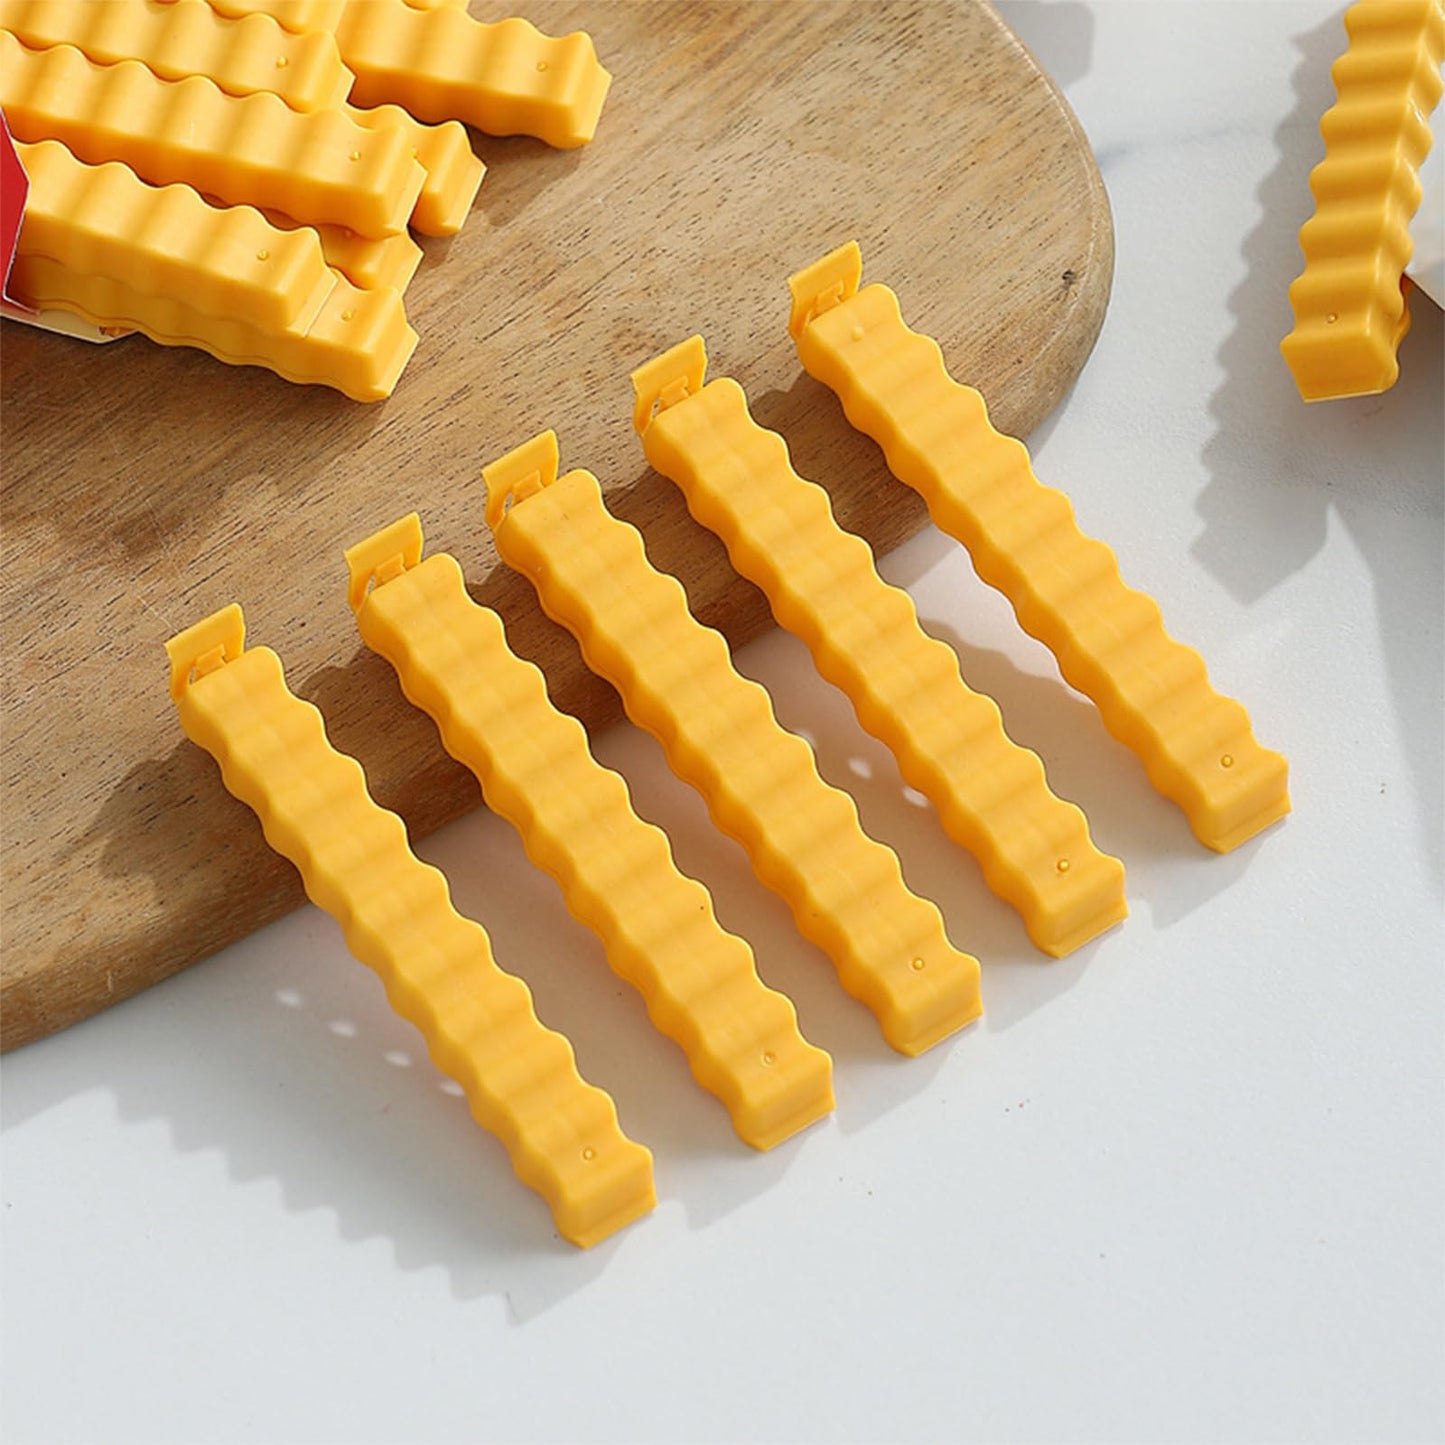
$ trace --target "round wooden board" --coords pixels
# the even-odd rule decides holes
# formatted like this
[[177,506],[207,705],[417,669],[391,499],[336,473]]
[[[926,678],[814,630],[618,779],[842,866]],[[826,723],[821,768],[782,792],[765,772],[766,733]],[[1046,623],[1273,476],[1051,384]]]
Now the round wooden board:
[[430,545],[460,558],[476,597],[502,612],[517,650],[545,667],[557,703],[597,727],[620,715],[615,695],[586,671],[570,638],[542,618],[529,587],[498,564],[483,523],[480,466],[548,425],[560,433],[564,466],[585,466],[603,479],[616,510],[642,528],[656,564],[682,577],[699,615],[739,644],[771,624],[760,595],[733,575],[720,544],[690,521],[674,489],[646,468],[630,424],[629,370],[696,330],[708,340],[712,374],[738,377],[762,422],[787,436],[799,471],[831,489],[840,521],[886,552],[923,524],[921,503],[889,477],[875,448],[848,428],[833,397],[802,375],[786,332],[786,276],[849,237],[862,243],[867,277],[893,284],[913,325],[939,338],[954,374],[983,390],[1002,429],[1027,435],[1072,384],[1101,325],[1113,267],[1108,202],[1084,137],[1056,89],[984,4],[790,4],[526,4],[525,13],[550,34],[586,28],[616,78],[594,143],[557,153],[529,140],[474,139],[490,170],[467,228],[450,242],[433,242],[405,300],[422,343],[391,400],[371,406],[135,337],[100,348],[7,323],[3,330],[3,795],[1,1046],[19,1046],[116,1002],[274,919],[303,900],[295,870],[267,849],[252,813],[225,793],[212,759],[183,739],[166,695],[163,640],[231,600],[245,606],[249,638],[282,654],[293,689],[322,707],[334,744],[363,760],[375,794],[420,836],[479,803],[476,783],[442,752],[431,721],[405,704],[389,666],[362,650],[346,603],[342,549],[412,508],[421,512]]

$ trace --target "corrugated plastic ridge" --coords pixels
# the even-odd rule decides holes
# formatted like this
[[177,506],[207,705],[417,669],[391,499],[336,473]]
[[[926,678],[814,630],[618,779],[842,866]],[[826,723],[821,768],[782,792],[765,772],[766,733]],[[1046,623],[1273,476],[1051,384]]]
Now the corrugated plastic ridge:
[[45,257],[75,273],[109,278],[130,290],[155,297],[184,296],[193,310],[266,329],[307,324],[319,311],[336,283],[314,231],[280,231],[252,207],[211,207],[189,186],[152,187],[121,161],[93,166],[80,161],[58,140],[16,144],[30,183],[19,247],[22,255]]
[[931,799],[951,836],[976,856],[991,889],[1021,912],[1033,941],[1050,953],[1069,951],[1123,919],[1123,866],[1094,847],[1083,812],[1051,792],[1038,756],[1009,739],[995,702],[967,688],[952,649],[923,632],[908,594],[883,582],[866,542],[838,527],[826,491],[796,474],[783,438],[753,422],[740,386],[723,378],[659,414],[643,436],[649,461],[681,488],[693,517],[721,537],[736,568],[764,591],[779,622],[804,640],[823,675],[849,695],[862,724],[892,750],[907,781]]
[[485,174],[485,166],[473,151],[466,128],[455,120],[431,125],[418,121],[399,105],[387,104],[366,109],[348,104],[344,110],[362,129],[400,128],[406,135],[413,154],[427,175],[411,214],[411,226],[424,235],[445,236],[457,233],[465,222]]
[[[801,933],[828,953],[845,988],[878,1015],[890,1043],[906,1052],[918,1052],[978,1016],[977,961],[951,948],[937,906],[907,891],[896,854],[863,833],[852,798],[822,781],[807,743],[778,726],[766,690],[736,673],[723,638],[691,617],[680,583],[650,567],[639,532],[607,512],[594,477],[576,471],[555,484],[568,495],[570,538],[555,534],[546,543],[544,571],[528,555],[544,545],[519,531],[524,520],[540,524],[539,498],[515,503],[495,529],[499,553],[536,585],[545,612],[576,635],[589,666],[618,686],[630,717],[660,740],[675,771],[703,795],[715,824],[744,847],[759,878],[787,901]],[[878,958],[873,946],[886,936],[890,956]],[[849,882],[842,866],[851,859],[860,875]]]
[[209,77],[226,93],[237,96],[269,90],[298,112],[339,107],[350,90],[354,78],[344,65],[333,36],[319,31],[291,34],[269,16],[258,13],[236,18],[223,17],[203,0],[132,0],[128,3],[64,0],[0,0],[0,26],[34,49],[70,44],[97,63],[108,64],[130,59],[142,62],[162,79],[177,80],[194,74]]
[[104,278],[78,275],[44,258],[20,255],[12,272],[12,288],[31,304],[65,310],[99,326],[140,331],[159,344],[196,347],[229,364],[261,365],[296,383],[329,385],[360,401],[377,401],[390,394],[417,343],[417,335],[407,322],[400,295],[390,290],[363,291],[338,278],[321,311],[304,331],[263,332],[242,322],[208,316],[178,300],[146,296]]
[[[580,1078],[569,1042],[537,1021],[526,984],[495,966],[485,930],[453,909],[443,875],[412,855],[401,820],[372,802],[360,764],[330,747],[319,711],[288,692],[279,660],[268,649],[254,649],[190,685],[178,703],[183,729],[218,760],[227,788],[257,813],[269,842],[298,866],[309,896],[339,920],[351,950],[381,976],[394,1007],[419,1028],[436,1063],[462,1084],[475,1118],[505,1143],[519,1177],[546,1198],[563,1233],[584,1244],[606,1223],[576,1181],[587,1176],[575,1157],[590,1148],[600,1178],[610,1164],[630,1175],[645,1161],[650,1208],[650,1156],[621,1133],[611,1097]],[[402,952],[395,942],[397,893],[403,896],[418,945]]]
[[1309,177],[1317,208],[1298,233],[1305,268],[1288,289],[1296,323],[1281,348],[1303,395],[1309,400],[1381,391],[1398,379],[1397,349],[1409,325],[1400,282],[1414,251],[1409,226],[1421,199],[1419,170],[1431,146],[1429,116],[1442,95],[1441,64],[1445,49],[1445,6],[1438,0],[1408,0],[1403,5],[1371,0],[1353,5],[1345,15],[1350,45],[1332,68],[1338,98],[1320,120],[1327,153]]
[[547,37],[528,21],[515,17],[484,25],[453,5],[421,9],[399,0],[355,0],[347,4],[335,30],[343,58],[357,76],[351,99],[360,106],[393,102],[425,121],[461,120],[493,135],[530,134],[560,148],[582,145],[593,137],[611,77],[599,63],[591,38],[581,31],[559,38]]
[[[453,559],[439,553],[373,591],[358,617],[365,641],[393,664],[408,698],[436,721],[447,750],[476,774],[490,806],[517,827],[532,861],[559,881],[573,916],[600,935],[615,971],[641,992],[655,1024],[684,1049],[697,1082],[724,1101],[741,1136],[758,1147],[770,1147],[831,1108],[831,1069],[826,1055],[801,1039],[791,1001],[761,983],[748,944],[718,925],[705,887],[676,870],[666,835],[634,813],[624,780],[594,760],[580,724],[551,706],[540,671],[510,651],[500,619],[471,603]],[[518,729],[525,740],[507,740]]]
[[355,286],[364,290],[391,289],[403,294],[419,267],[424,253],[407,231],[381,238],[363,237],[347,228],[325,223],[309,225],[272,208],[261,212],[271,224],[282,230],[311,229],[318,236],[327,265],[338,271]]
[[[938,344],[905,326],[894,293],[874,284],[810,322],[797,341],[805,368],[838,394],[850,422],[880,443],[894,475],[921,493],[937,526],[965,544],[981,577],[1007,595],[1023,628],[1052,649],[1067,681],[1094,700],[1109,731],[1140,756],[1155,787],[1181,807],[1201,841],[1222,852],[1237,845],[1288,811],[1285,760],[1257,744],[1243,706],[1214,692],[1199,654],[1168,636],[1154,601],[1122,582],[1112,550],[1078,530],[1068,498],[1034,478],[1026,447],[994,430],[981,396],[948,376]],[[1018,500],[983,520],[975,504],[1007,490],[1016,491]],[[1086,613],[1079,610],[1074,568],[1083,568],[1093,596]],[[1135,616],[1124,636],[1109,638],[1103,619],[1132,612]],[[976,495],[973,478],[982,471],[998,480]],[[1042,529],[1035,525],[1040,510],[1053,512]],[[1113,594],[1111,603],[1100,609],[1100,590]],[[1151,677],[1155,696],[1139,701]],[[967,448],[967,481],[959,468]]]
[[263,14],[272,18],[285,29],[298,35],[313,31],[332,32],[341,16],[345,0],[207,0],[211,7],[219,14],[232,18],[240,18],[253,14]]
[[[636,653],[626,631],[613,632],[595,613],[584,631],[575,632],[587,664],[620,689],[629,718],[659,739],[680,777],[700,790],[715,824],[747,850],[761,881],[785,897],[803,934],[831,955],[846,989],[881,1016],[891,1003],[878,981],[851,952],[839,949],[839,932],[828,925],[826,900],[813,898],[807,869],[770,833],[756,826],[752,807],[707,748],[706,717],[700,709],[692,723],[650,681],[647,659]],[[709,693],[706,703],[718,703],[717,668],[726,656],[726,643],[715,633],[706,641],[675,627],[658,635],[658,655],[669,660],[667,690],[680,698]],[[562,562],[548,577],[544,611],[571,630],[574,617],[585,616],[598,585],[614,573],[607,553],[581,553],[596,565],[572,575]],[[755,749],[755,767],[772,766],[771,786],[802,794],[797,803],[806,809],[810,785],[825,787],[805,742],[788,733],[789,743],[775,742],[771,750]],[[830,810],[824,827],[813,817],[809,831],[820,853],[837,854],[833,844],[848,847],[849,821],[837,808]],[[771,720],[771,704],[757,684],[739,677],[739,693],[755,716],[765,705]],[[726,695],[715,716],[716,733],[744,729],[741,706],[725,707]]]
[[35,52],[0,30],[0,98],[17,140],[58,139],[81,159],[94,163],[120,159],[153,184],[180,182],[228,202],[275,208],[304,222],[332,222],[372,237],[404,231],[426,173],[413,157],[407,135],[393,128],[368,132],[339,111],[297,112],[269,92],[229,97],[205,76],[163,81],[137,60],[98,66],[70,45]]

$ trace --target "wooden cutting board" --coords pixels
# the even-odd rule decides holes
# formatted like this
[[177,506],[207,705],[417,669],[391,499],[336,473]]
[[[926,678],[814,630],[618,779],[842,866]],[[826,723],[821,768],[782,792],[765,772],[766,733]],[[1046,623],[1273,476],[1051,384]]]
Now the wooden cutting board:
[[0,1045],[8,1049],[70,1024],[163,978],[295,907],[303,897],[295,870],[268,850],[252,813],[225,793],[212,759],[183,739],[167,697],[163,640],[229,601],[243,603],[252,640],[278,649],[295,690],[321,707],[336,745],[363,760],[376,795],[420,836],[479,803],[476,783],[443,753],[431,721],[405,704],[389,667],[362,649],[346,604],[342,549],[412,508],[421,512],[429,544],[459,557],[477,598],[502,612],[517,650],[544,666],[559,705],[597,727],[620,715],[616,695],[586,672],[570,639],[541,616],[529,587],[498,564],[483,523],[479,467],[548,425],[559,431],[564,464],[596,471],[618,512],[642,528],[656,563],[682,578],[700,616],[740,644],[771,623],[760,595],[732,575],[720,544],[690,521],[675,489],[648,470],[630,426],[629,370],[696,330],[707,338],[713,373],[741,379],[761,421],[787,435],[800,471],[830,488],[840,520],[886,552],[923,524],[922,507],[799,367],[786,332],[786,275],[852,236],[862,243],[868,276],[894,285],[913,324],[938,337],[956,374],[982,389],[1001,428],[1026,435],[1062,397],[1091,350],[1109,294],[1113,250],[1107,199],[1084,137],[1055,88],[985,4],[790,4],[537,4],[521,8],[548,33],[586,28],[615,79],[594,143],[578,152],[476,136],[490,170],[467,228],[450,242],[433,241],[405,302],[422,343],[391,400],[371,406],[135,337],[99,348],[6,323],[0,360],[3,460],[3,742]]

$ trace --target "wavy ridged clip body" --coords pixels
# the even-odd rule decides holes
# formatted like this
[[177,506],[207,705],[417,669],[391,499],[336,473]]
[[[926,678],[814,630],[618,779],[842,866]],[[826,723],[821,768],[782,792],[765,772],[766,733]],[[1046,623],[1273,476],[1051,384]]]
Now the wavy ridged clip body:
[[1401,279],[1414,251],[1409,225],[1422,197],[1419,171],[1432,144],[1429,118],[1442,93],[1441,63],[1445,48],[1445,4],[1440,0],[1358,0],[1344,15],[1350,46],[1331,69],[1338,97],[1320,121],[1327,154],[1309,176],[1317,210],[1298,233],[1306,267],[1288,290],[1296,321],[1280,349],[1305,401],[1378,393],[1392,386],[1398,377],[1398,348],[1410,325],[1409,306]]
[[420,521],[412,514],[349,550],[350,599],[363,640],[394,666],[407,697],[434,719],[448,752],[475,773],[488,806],[516,827],[533,862],[557,880],[573,915],[599,935],[613,970],[642,994],[655,1027],[683,1048],[697,1082],[724,1102],[740,1137],[755,1148],[768,1149],[827,1114],[833,1107],[831,1059],[801,1036],[791,1000],[761,983],[749,944],[719,926],[707,888],[677,870],[666,834],[635,815],[624,779],[595,761],[580,722],[552,706],[541,671],[511,651],[500,616],[470,600],[456,559],[443,552],[424,557]]
[[129,59],[143,62],[161,79],[176,80],[195,75],[206,76],[230,96],[272,91],[296,111],[322,110],[342,105],[355,79],[344,65],[333,36],[322,31],[291,33],[266,14],[225,17],[204,0],[29,0],[0,0],[0,25],[34,50],[70,44],[96,63],[112,64]]
[[635,417],[649,463],[681,489],[692,516],[722,539],[734,567],[767,594],[776,621],[805,641],[821,674],[850,697],[861,725],[892,750],[907,781],[930,799],[947,833],[976,857],[991,889],[1019,911],[1036,946],[1055,956],[1065,955],[1126,917],[1123,866],[1094,846],[1082,811],[1051,792],[1039,757],[1008,738],[996,703],[965,685],[953,649],[922,632],[909,594],[882,581],[867,542],[837,526],[827,491],[794,472],[784,438],[754,423],[742,388],[729,377],[703,384],[707,362],[701,337],[694,337],[634,372]]
[[651,1154],[621,1132],[612,1098],[579,1076],[570,1042],[538,1021],[526,983],[496,966],[485,929],[454,911],[444,876],[411,853],[403,820],[372,801],[360,764],[330,747],[319,710],[289,692],[279,658],[267,648],[245,648],[242,610],[233,604],[168,641],[171,695],[186,735],[217,759],[227,789],[257,814],[269,844],[298,867],[309,898],[339,921],[353,953],[381,976],[393,1008],[421,1031],[434,1063],[463,1087],[475,1119],[505,1144],[519,1178],[544,1197],[564,1238],[588,1247],[651,1210],[655,1203]]
[[427,174],[413,157],[409,138],[401,129],[366,130],[338,109],[297,113],[271,92],[230,96],[205,76],[163,81],[138,60],[98,66],[69,44],[35,52],[0,29],[0,101],[17,140],[59,139],[80,159],[91,163],[121,160],[152,184],[182,183],[227,202],[275,208],[304,223],[335,223],[372,238],[404,231]]
[[862,259],[856,243],[849,243],[790,279],[793,303],[789,326],[805,370],[837,393],[849,421],[881,446],[893,475],[923,496],[935,525],[965,545],[980,577],[1007,596],[1023,629],[1051,649],[1067,682],[1094,701],[1108,730],[1142,759],[1154,787],[1182,808],[1198,840],[1216,851],[1229,852],[1289,812],[1286,759],[1256,742],[1245,708],[1213,691],[1201,655],[1168,636],[1156,602],[1123,582],[1112,550],[1080,531],[1067,496],[1038,482],[1024,444],[993,429],[980,393],[948,376],[938,343],[906,327],[894,292],[876,283],[860,290]]
[[767,690],[737,674],[723,636],[694,619],[680,583],[650,566],[640,533],[608,512],[596,477],[579,469],[559,478],[556,436],[548,431],[484,470],[488,491],[487,515],[500,556],[533,583],[545,612],[574,634],[590,667],[618,688],[629,717],[661,742],[673,770],[701,793],[718,828],[744,846],[759,880],[787,901],[800,932],[829,956],[844,987],[874,1012],[890,1045],[916,1055],[975,1019],[980,1013],[978,961],[951,946],[937,907],[907,890],[896,854],[863,833],[852,797],[822,781],[808,743],[778,726]]
[[358,288],[327,264],[327,240],[306,227],[278,228],[253,207],[213,207],[187,186],[151,187],[119,161],[93,167],[79,161],[58,141],[16,145],[31,182],[11,279],[15,291],[33,304],[65,310],[99,326],[139,330],[160,344],[198,347],[228,363],[263,365],[295,382],[331,385],[361,402],[389,396],[417,341],[396,290]]

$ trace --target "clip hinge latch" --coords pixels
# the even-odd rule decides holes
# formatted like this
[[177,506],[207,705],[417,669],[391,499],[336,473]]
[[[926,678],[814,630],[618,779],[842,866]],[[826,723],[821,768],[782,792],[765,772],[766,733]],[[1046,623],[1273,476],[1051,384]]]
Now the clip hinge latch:
[[344,551],[349,574],[348,600],[353,612],[359,612],[371,591],[398,577],[419,564],[423,551],[423,535],[418,514],[411,513]]
[[482,469],[487,493],[485,519],[493,531],[501,523],[510,507],[523,501],[556,481],[559,467],[559,446],[555,431],[548,429]]
[[790,335],[796,340],[816,317],[845,302],[857,293],[861,282],[862,268],[861,249],[856,241],[850,241],[789,278],[788,284],[792,299],[789,327]]
[[245,625],[242,610],[238,604],[233,603],[172,637],[165,645],[170,665],[170,696],[178,703],[188,687],[201,678],[240,657],[244,650]]
[[657,413],[680,403],[701,390],[706,376],[707,358],[702,336],[694,335],[636,369],[630,376],[635,391],[634,426],[639,434],[645,433]]

